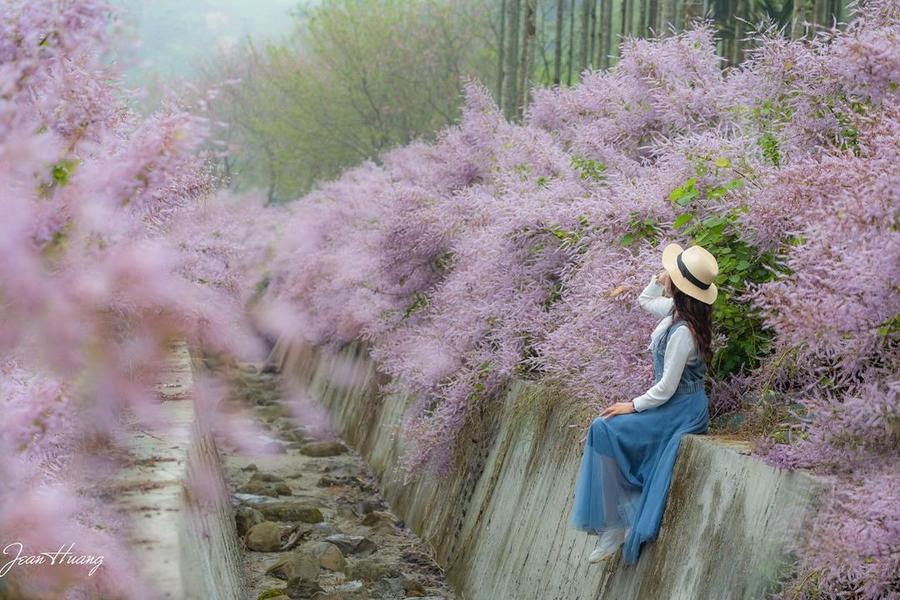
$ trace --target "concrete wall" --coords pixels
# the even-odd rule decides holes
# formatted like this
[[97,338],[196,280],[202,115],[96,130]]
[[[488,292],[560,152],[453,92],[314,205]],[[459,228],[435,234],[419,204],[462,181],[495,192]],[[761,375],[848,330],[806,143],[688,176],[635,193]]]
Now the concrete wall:
[[414,531],[432,544],[451,581],[465,598],[476,600],[517,600],[762,598],[792,563],[785,544],[809,514],[812,501],[823,484],[805,473],[779,470],[749,456],[747,444],[710,436],[687,435],[682,441],[659,537],[645,545],[637,566],[624,566],[619,555],[604,564],[592,565],[586,561],[596,539],[567,526],[584,434],[569,427],[572,420],[557,392],[520,381],[512,384],[502,402],[480,414],[480,431],[465,434],[464,463],[445,481],[424,477],[406,486],[395,468],[402,449],[397,429],[411,398],[378,395],[378,384],[385,381],[359,344],[333,355],[280,342],[271,359],[288,375],[306,384],[329,410],[343,436],[366,458],[380,478],[383,496]]
[[129,447],[135,466],[122,470],[118,477],[120,491],[114,502],[116,508],[130,517],[130,544],[136,555],[140,578],[146,582],[144,590],[162,599],[181,600],[245,600],[246,590],[241,549],[215,443],[208,429],[200,426],[195,404],[192,400],[194,370],[201,367],[192,361],[187,346],[183,343],[175,346],[167,360],[158,389],[162,398],[159,414],[167,424],[154,429],[136,418],[130,423],[132,431]]
[[[234,517],[218,451],[210,427],[198,412],[196,403],[192,402],[194,410],[190,444],[186,455],[179,529],[180,567],[183,595],[186,600],[245,600],[248,592],[242,552]],[[192,370],[203,370],[201,362],[195,359]]]
[[[183,593],[180,597],[189,600],[244,600],[247,596],[246,575],[241,547],[230,502],[230,493],[227,492],[215,443],[211,435],[195,421],[191,443],[186,462],[183,499],[180,509],[179,530],[180,570]],[[210,494],[214,489],[219,489],[219,493]]]

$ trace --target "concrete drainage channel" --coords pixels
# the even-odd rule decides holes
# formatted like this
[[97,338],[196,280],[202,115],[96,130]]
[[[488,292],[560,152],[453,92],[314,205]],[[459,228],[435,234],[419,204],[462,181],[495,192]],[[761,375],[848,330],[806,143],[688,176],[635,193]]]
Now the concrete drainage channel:
[[[243,454],[219,444],[197,420],[204,417],[191,400],[195,373],[208,369],[211,361],[198,361],[183,344],[174,347],[160,384],[161,412],[170,426],[149,432],[142,423],[134,421],[131,448],[136,467],[121,472],[116,505],[130,521],[131,543],[137,555],[141,578],[164,600],[280,600],[457,599],[428,548],[388,507],[378,491],[376,481],[361,457],[337,439],[311,440],[288,416],[280,402],[279,377],[249,365],[229,370],[233,404],[248,409],[265,431],[268,445],[264,454]],[[226,367],[212,363],[220,372]]]
[[[256,419],[265,426],[273,453],[249,455],[221,448],[191,420],[185,401],[191,391],[184,347],[173,362],[164,405],[178,424],[166,438],[134,436],[140,451],[159,460],[141,477],[159,480],[158,493],[138,498],[147,514],[135,514],[144,574],[159,586],[165,599],[308,599],[327,600],[434,598],[470,600],[688,599],[707,598],[755,599],[764,597],[791,568],[790,540],[805,526],[826,483],[805,473],[777,470],[748,455],[746,444],[712,436],[686,436],[682,442],[659,538],[645,548],[636,567],[622,565],[620,555],[598,566],[586,563],[593,539],[566,527],[580,449],[559,439],[569,417],[560,411],[552,391],[522,383],[514,383],[496,414],[486,423],[488,433],[466,452],[466,464],[444,481],[426,477],[405,485],[393,468],[402,449],[395,434],[409,398],[377,395],[382,378],[360,345],[351,345],[338,355],[281,345],[274,356],[284,375],[302,384],[329,410],[337,427],[359,455],[337,439],[312,441],[288,417],[279,400],[279,377],[249,366],[230,372],[236,402],[251,407]],[[190,491],[218,487],[227,493],[207,496]],[[179,576],[174,576],[172,556],[179,556]]]
[[457,596],[446,583],[443,572],[431,556],[433,552],[392,513],[377,489],[377,481],[361,457],[336,438],[314,439],[290,417],[287,407],[281,404],[280,376],[260,371],[258,366],[246,365],[228,372],[233,406],[251,409],[257,422],[267,430],[264,454],[249,454],[220,446],[218,452],[226,482],[231,494],[237,537],[243,541],[242,568],[248,599],[366,600],[370,599],[398,600],[418,598],[454,600]]

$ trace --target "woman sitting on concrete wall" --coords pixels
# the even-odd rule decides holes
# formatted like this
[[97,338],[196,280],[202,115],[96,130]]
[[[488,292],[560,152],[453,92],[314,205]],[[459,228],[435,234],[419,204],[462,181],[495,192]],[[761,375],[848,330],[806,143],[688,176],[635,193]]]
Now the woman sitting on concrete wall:
[[570,523],[572,527],[598,536],[597,546],[590,556],[591,563],[611,557],[622,544],[625,564],[636,564],[642,543],[656,538],[664,510],[681,435],[688,433],[706,433],[709,425],[708,399],[703,385],[711,357],[712,307],[718,290],[713,282],[718,273],[718,265],[712,254],[696,245],[684,250],[674,242],[663,249],[662,262],[665,270],[654,276],[639,297],[640,306],[662,318],[652,333],[649,349],[652,353],[655,377],[653,385],[643,394],[627,402],[617,402],[606,408],[589,428],[575,490],[575,499]]

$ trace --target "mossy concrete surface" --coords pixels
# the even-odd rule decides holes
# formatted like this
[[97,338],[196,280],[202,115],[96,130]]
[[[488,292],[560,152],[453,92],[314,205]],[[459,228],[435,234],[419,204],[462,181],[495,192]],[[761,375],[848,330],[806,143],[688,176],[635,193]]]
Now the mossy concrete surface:
[[571,425],[571,406],[551,389],[520,381],[511,384],[503,401],[472,417],[477,426],[464,434],[463,460],[456,472],[443,481],[426,475],[405,486],[397,467],[403,449],[399,426],[411,398],[378,394],[379,385],[385,382],[362,345],[352,344],[338,353],[312,349],[281,341],[270,360],[307,388],[328,409],[343,437],[364,456],[380,480],[382,492],[394,511],[417,533],[434,547],[438,561],[461,596],[472,600],[703,599],[761,599],[791,567],[790,544],[810,516],[812,504],[825,484],[807,473],[776,469],[749,455],[748,444],[733,439],[691,434],[682,438],[659,538],[645,545],[637,566],[623,565],[620,552],[604,563],[590,564],[587,560],[596,538],[567,527],[582,447]]

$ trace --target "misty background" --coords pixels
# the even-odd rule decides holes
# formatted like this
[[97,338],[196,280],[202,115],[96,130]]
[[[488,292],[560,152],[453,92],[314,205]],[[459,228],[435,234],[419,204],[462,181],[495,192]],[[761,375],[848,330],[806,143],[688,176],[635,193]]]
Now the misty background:
[[182,0],[115,0],[115,4],[121,6],[128,33],[141,40],[134,57],[140,62],[128,71],[133,81],[189,76],[199,63],[214,59],[217,53],[230,51],[249,37],[260,40],[287,37],[295,28],[294,13],[299,11],[304,3],[296,0]]
[[[624,38],[674,35],[706,17],[714,32],[723,70],[738,66],[759,42],[758,31],[794,38],[809,37],[818,29],[849,18],[845,0],[390,0],[235,0],[227,1],[197,0],[117,0],[124,10],[125,36],[121,56],[129,66],[127,84],[141,91],[138,107],[151,111],[176,90],[184,100],[200,101],[216,126],[210,146],[221,181],[236,191],[262,189],[271,204],[300,198],[320,181],[337,177],[344,169],[370,159],[377,162],[383,151],[421,139],[427,141],[459,118],[464,80],[474,77],[487,87],[509,121],[522,120],[536,86],[576,86],[584,70],[615,68]],[[140,38],[141,44],[130,50],[127,39]]]

